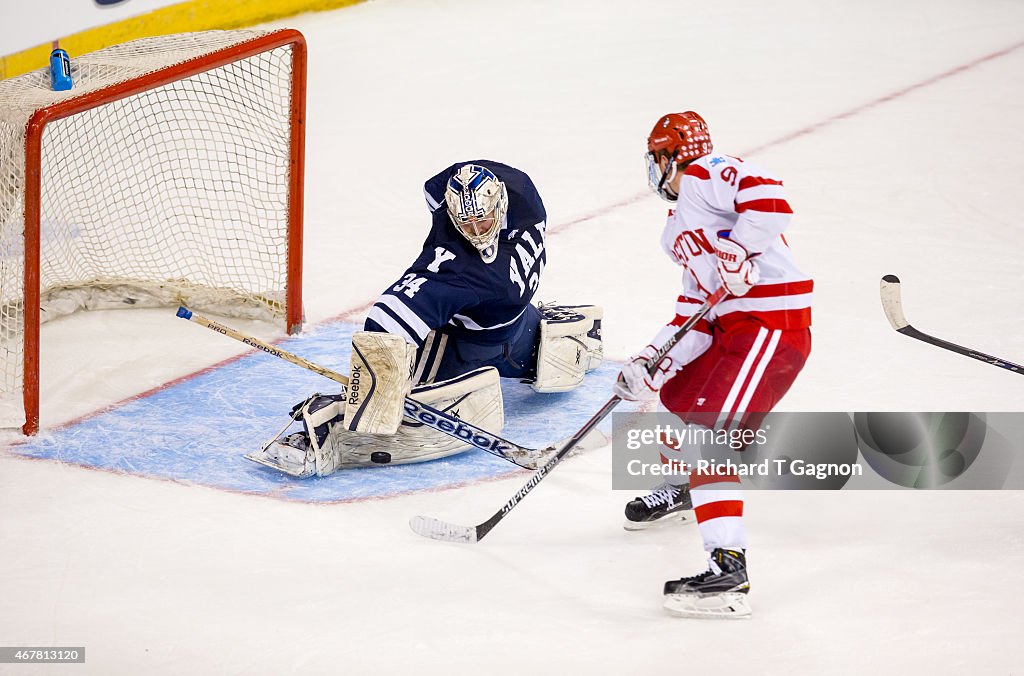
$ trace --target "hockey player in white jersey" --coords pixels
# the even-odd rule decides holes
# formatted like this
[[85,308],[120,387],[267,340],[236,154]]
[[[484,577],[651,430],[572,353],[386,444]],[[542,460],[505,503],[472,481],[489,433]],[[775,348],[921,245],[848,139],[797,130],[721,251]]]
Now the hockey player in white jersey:
[[343,467],[366,465],[383,455],[392,463],[418,462],[451,455],[470,446],[429,427],[403,422],[403,403],[408,396],[496,434],[504,424],[500,377],[529,381],[537,392],[561,392],[575,388],[601,361],[601,308],[593,305],[561,306],[532,304],[546,261],[546,209],[536,188],[527,173],[490,159],[455,163],[424,182],[424,192],[432,223],[418,257],[380,296],[370,309],[362,331],[353,334],[351,370],[346,394],[312,397],[292,413],[303,421],[304,432],[286,435],[249,458],[299,477],[327,475]]
[[[674,319],[624,366],[615,385],[616,394],[632,401],[657,393],[663,406],[697,431],[755,429],[784,395],[804,365],[810,351],[810,310],[813,281],[798,269],[784,234],[792,213],[779,177],[743,159],[715,152],[705,120],[693,111],[663,115],[650,132],[646,157],[650,187],[671,205],[661,241],[664,252],[684,270]],[[694,513],[710,561],[706,572],[664,583],[665,608],[675,615],[695,617],[745,617],[750,615],[742,493],[737,476],[706,475],[693,471],[681,474],[648,495],[634,499],[626,507],[626,529],[635,530]],[[671,350],[653,377],[645,371],[649,358],[721,286],[729,293]],[[662,455],[692,469],[707,448],[666,447]]]

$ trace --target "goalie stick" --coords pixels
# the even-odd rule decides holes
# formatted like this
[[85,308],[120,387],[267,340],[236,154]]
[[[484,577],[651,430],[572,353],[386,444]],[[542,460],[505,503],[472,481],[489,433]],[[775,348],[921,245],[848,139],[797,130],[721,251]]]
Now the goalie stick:
[[[462,526],[426,516],[414,516],[409,523],[411,529],[420,536],[443,541],[470,543],[479,542],[561,462],[579,442],[587,436],[622,400],[618,395],[613,395],[592,418],[563,445],[552,458],[537,470],[531,479],[518,490],[501,508],[485,521],[475,526]],[[723,286],[713,293],[704,303],[669,339],[653,356],[647,366],[648,373],[653,375],[658,365],[669,351],[716,305],[728,294]]]
[[[436,430],[525,469],[533,470],[538,468],[540,461],[558,448],[556,444],[540,449],[524,447],[407,396],[404,403],[404,414],[406,418]],[[205,327],[236,340],[347,386],[348,377],[309,361],[303,358],[194,313],[182,305],[177,312],[177,316]]]
[[901,297],[901,283],[898,277],[894,275],[884,275],[880,282],[880,291],[882,306],[887,318],[894,329],[902,334],[959,354],[1020,374],[1024,374],[1024,366],[937,338],[922,332],[911,326],[904,316]]

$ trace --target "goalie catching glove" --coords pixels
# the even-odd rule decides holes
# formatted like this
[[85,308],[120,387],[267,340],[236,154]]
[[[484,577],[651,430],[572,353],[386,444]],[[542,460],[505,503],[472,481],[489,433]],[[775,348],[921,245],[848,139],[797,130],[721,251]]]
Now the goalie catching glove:
[[586,373],[597,368],[603,360],[603,347],[601,330],[603,310],[600,306],[590,305],[565,306],[541,303],[538,307],[542,316],[539,328],[538,351],[536,365],[536,376],[532,386],[536,392],[562,392],[572,390],[582,382]]
[[730,230],[723,230],[718,233],[718,238],[716,243],[717,269],[723,285],[731,295],[739,297],[749,292],[752,287],[760,281],[760,276],[758,268],[753,258],[758,254],[751,255],[743,245],[730,238]]

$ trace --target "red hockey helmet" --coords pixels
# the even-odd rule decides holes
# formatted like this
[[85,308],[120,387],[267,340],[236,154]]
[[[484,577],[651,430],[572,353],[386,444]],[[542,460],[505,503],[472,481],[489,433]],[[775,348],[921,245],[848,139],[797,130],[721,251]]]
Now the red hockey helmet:
[[[647,143],[648,151],[646,155],[649,184],[654,191],[668,201],[673,201],[678,197],[666,186],[673,181],[677,171],[691,161],[712,152],[713,147],[707,124],[698,113],[690,111],[679,113],[672,113],[662,116],[649,134]],[[668,158],[667,166],[662,170],[660,159]]]
[[675,158],[678,163],[687,162],[710,153],[713,147],[707,124],[698,113],[691,111],[680,113],[671,113],[660,118],[648,137],[648,151],[658,156],[664,155]]

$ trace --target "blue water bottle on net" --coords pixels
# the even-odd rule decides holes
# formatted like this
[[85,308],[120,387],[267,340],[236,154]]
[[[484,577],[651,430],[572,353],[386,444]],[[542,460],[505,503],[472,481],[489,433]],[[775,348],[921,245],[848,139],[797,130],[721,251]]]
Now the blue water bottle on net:
[[70,90],[73,85],[70,60],[66,51],[62,49],[58,48],[52,51],[50,57],[50,65],[51,85],[53,90],[58,91],[63,91]]

